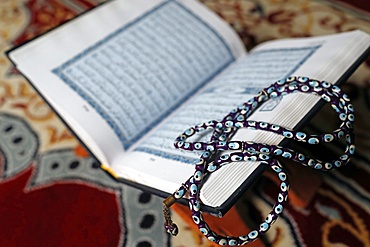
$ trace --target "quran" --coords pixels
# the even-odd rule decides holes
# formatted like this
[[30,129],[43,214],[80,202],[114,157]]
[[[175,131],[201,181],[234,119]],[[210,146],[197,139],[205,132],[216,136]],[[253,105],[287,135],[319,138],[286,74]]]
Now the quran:
[[[101,167],[118,180],[163,196],[173,193],[194,172],[194,163],[199,159],[199,153],[182,151],[175,148],[173,144],[176,137],[190,126],[210,120],[222,118],[236,106],[246,101],[260,90],[277,80],[292,76],[305,76],[338,84],[344,82],[369,54],[370,37],[367,33],[357,30],[317,37],[288,39],[265,42],[247,52],[240,38],[224,21],[197,1],[191,0],[176,0],[130,1],[118,0],[107,2],[60,26],[8,52],[9,58],[90,152],[101,163]],[[231,206],[261,173],[263,169],[258,162],[238,162],[221,169],[209,177],[201,189],[200,198],[209,212],[220,215],[227,211]],[[302,125],[319,107],[319,98],[298,93],[266,102],[249,119],[263,121],[294,129]],[[282,143],[283,138],[272,133],[241,128],[232,139],[274,144]],[[208,132],[203,137],[206,141]]]

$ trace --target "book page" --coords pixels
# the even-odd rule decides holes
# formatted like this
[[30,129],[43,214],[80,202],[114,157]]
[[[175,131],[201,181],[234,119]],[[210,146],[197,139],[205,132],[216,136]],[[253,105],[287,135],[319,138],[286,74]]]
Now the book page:
[[124,148],[127,149],[148,131],[201,87],[235,60],[233,53],[221,37],[180,4],[174,1],[170,1],[160,5],[144,15],[141,19],[119,29],[93,46],[53,70],[56,74],[76,91],[98,111],[106,120],[119,138]]
[[[144,162],[136,162],[135,168],[131,162],[126,162],[131,169],[145,169],[150,176],[162,179],[161,185],[164,191],[172,192],[190,177],[194,171],[194,162],[201,154],[176,150],[173,146],[174,139],[191,126],[211,120],[220,120],[234,108],[253,97],[258,91],[278,80],[291,75],[306,76],[335,83],[352,64],[357,60],[358,56],[349,56],[344,54],[362,54],[368,48],[369,36],[364,36],[360,39],[363,33],[356,31],[338,35],[314,38],[276,41],[258,47],[226,71],[189,103],[180,108],[172,117],[136,148],[137,154],[129,154],[136,160],[142,158]],[[201,191],[201,198],[204,203],[211,206],[219,206],[230,197],[257,167],[258,163],[241,162],[226,166],[210,176]],[[295,94],[269,101],[260,108],[249,119],[268,121],[287,127],[292,128],[307,114],[319,99],[313,95]],[[271,133],[243,129],[238,131],[234,139],[247,140],[273,144],[279,144],[283,138]],[[177,165],[171,165],[172,160],[189,164],[186,170]],[[169,184],[162,181],[176,181],[182,177],[186,179],[177,184]],[[358,42],[360,46],[353,46],[353,42]],[[205,141],[207,136],[202,137]],[[116,167],[119,173],[120,168]]]
[[109,2],[62,27],[10,53],[18,68],[29,77],[39,91],[50,103],[92,152],[104,163],[111,164],[116,156],[123,153],[168,115],[245,52],[242,43],[226,24],[198,3],[190,0],[178,1],[121,1]]
[[[198,96],[187,105],[181,108],[171,119],[136,148],[137,151],[143,151],[172,158],[178,160],[188,161],[192,164],[200,155],[195,153],[180,151],[173,148],[173,142],[176,137],[191,126],[212,120],[216,120],[220,121],[225,116],[233,109],[258,93],[263,87],[267,86],[276,80],[276,78],[284,78],[295,72],[319,47],[317,45],[304,47],[294,48],[272,49],[252,53],[244,58],[218,78]],[[265,106],[260,111],[272,111],[276,104],[278,99],[271,102],[269,106]]]

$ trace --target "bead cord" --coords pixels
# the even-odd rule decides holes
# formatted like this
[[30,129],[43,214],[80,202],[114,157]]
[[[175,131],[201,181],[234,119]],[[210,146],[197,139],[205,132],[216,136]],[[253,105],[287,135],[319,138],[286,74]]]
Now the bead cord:
[[[192,218],[200,231],[211,241],[221,245],[237,246],[244,245],[256,239],[267,232],[283,210],[283,206],[288,197],[289,184],[287,174],[280,163],[276,158],[278,156],[295,161],[318,170],[328,171],[346,165],[355,151],[353,130],[354,110],[347,95],[342,92],[339,87],[324,81],[319,81],[303,77],[289,77],[275,83],[259,92],[255,97],[234,109],[221,121],[214,120],[193,126],[177,137],[174,144],[176,148],[189,151],[203,151],[199,159],[195,164],[195,172],[180,188],[164,201],[164,212],[166,220],[165,229],[174,235],[178,233],[177,227],[170,219],[168,209],[174,202],[187,194],[189,199],[189,207],[192,213]],[[280,181],[280,185],[277,200],[264,222],[260,224],[258,229],[253,230],[246,235],[238,236],[222,236],[212,231],[203,218],[199,196],[201,186],[205,177],[225,165],[241,161],[252,161],[269,166],[277,175]],[[308,134],[301,131],[297,131],[274,124],[258,121],[248,120],[249,116],[262,104],[272,98],[283,96],[296,92],[307,93],[316,95],[331,105],[337,114],[341,122],[339,128],[330,133],[318,134]],[[300,152],[282,146],[248,141],[229,141],[239,128],[245,128],[270,132],[280,135],[286,138],[310,144],[326,143],[346,137],[346,147],[344,154],[336,159],[326,162],[312,158]],[[187,142],[188,138],[202,132],[208,129],[214,129],[209,142]]]

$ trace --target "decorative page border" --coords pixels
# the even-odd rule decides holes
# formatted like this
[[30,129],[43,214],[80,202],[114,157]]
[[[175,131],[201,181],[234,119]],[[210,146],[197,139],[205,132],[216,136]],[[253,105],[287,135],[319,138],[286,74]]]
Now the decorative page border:
[[[92,106],[113,130],[120,140],[124,148],[126,149],[133,145],[135,142],[172,112],[181,105],[181,101],[168,110],[154,121],[146,128],[138,134],[133,139],[127,139],[109,115],[105,114],[105,112],[99,105],[96,99],[89,96],[85,92],[66,77],[65,72],[66,68],[83,57],[88,55],[100,46],[104,44],[109,40],[120,34],[130,27],[153,14],[160,9],[165,7],[172,3],[181,8],[194,17],[201,24],[207,27],[224,46],[230,56],[230,59],[226,61],[221,68],[216,71],[201,83],[202,87],[206,85],[209,82],[218,74],[236,60],[236,58],[231,49],[217,31],[213,29],[210,25],[205,22],[189,9],[175,0],[169,0],[157,6],[140,17],[129,23],[123,26],[103,39],[93,45],[53,70],[51,71],[59,76],[62,80],[81,96],[85,100]],[[184,101],[200,89],[199,87],[183,97],[182,101]]]

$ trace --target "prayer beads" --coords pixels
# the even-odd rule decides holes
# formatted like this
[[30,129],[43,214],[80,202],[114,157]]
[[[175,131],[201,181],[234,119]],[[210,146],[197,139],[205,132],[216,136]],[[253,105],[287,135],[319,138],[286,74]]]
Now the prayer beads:
[[[164,209],[167,210],[165,229],[175,235],[178,231],[177,227],[170,219],[168,213],[168,207],[173,203],[187,194],[189,199],[189,206],[192,213],[192,219],[202,233],[211,241],[221,245],[237,246],[244,245],[256,239],[267,232],[282,212],[284,204],[287,200],[289,187],[288,177],[281,164],[276,158],[278,156],[298,162],[305,166],[325,171],[340,167],[348,163],[355,150],[353,130],[354,110],[347,95],[342,92],[339,87],[324,81],[319,81],[303,77],[291,77],[278,81],[264,89],[251,99],[230,112],[222,121],[211,121],[193,126],[176,138],[175,148],[191,151],[203,151],[199,159],[195,164],[195,172],[170,198],[164,201]],[[205,177],[231,162],[252,161],[270,166],[277,175],[280,181],[280,186],[277,201],[264,221],[260,224],[258,229],[253,230],[245,235],[235,237],[231,236],[222,236],[212,231],[202,216],[201,207],[199,196],[201,186]],[[315,94],[328,103],[337,114],[341,123],[339,128],[330,133],[315,135],[289,129],[282,126],[261,121],[248,120],[249,116],[262,104],[272,98],[278,97],[297,92]],[[344,154],[336,159],[326,162],[309,157],[302,153],[279,145],[272,145],[247,141],[241,141],[229,140],[239,128],[245,128],[270,132],[277,134],[289,139],[310,144],[328,143],[345,137],[346,147]],[[214,129],[210,141],[206,142],[187,142],[188,138],[207,129]]]

